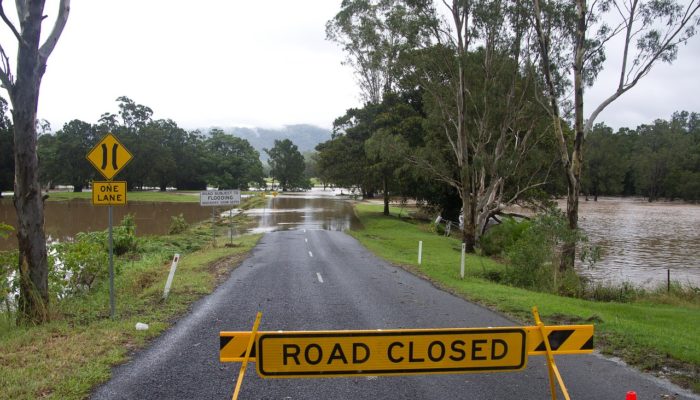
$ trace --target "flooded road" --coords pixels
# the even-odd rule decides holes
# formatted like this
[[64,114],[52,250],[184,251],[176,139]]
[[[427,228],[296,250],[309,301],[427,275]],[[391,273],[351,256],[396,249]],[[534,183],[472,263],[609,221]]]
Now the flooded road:
[[[643,199],[600,198],[598,202],[580,200],[580,225],[587,233],[591,241],[602,248],[602,259],[591,267],[579,263],[577,267],[580,273],[597,281],[616,283],[630,282],[651,287],[666,283],[667,269],[671,270],[671,280],[700,287],[700,205],[663,202],[649,203]],[[248,210],[247,214],[257,219],[257,227],[251,230],[257,233],[300,229],[341,231],[362,227],[347,196],[338,196],[340,191],[315,189],[306,193],[286,194],[268,199],[265,208]],[[172,216],[182,214],[190,224],[210,218],[212,210],[197,203],[172,203],[130,202],[126,207],[114,207],[116,225],[128,212],[135,215],[138,235],[167,234]],[[107,207],[93,207],[89,201],[75,200],[62,202],[46,202],[46,232],[53,239],[62,240],[82,231],[103,230],[107,228]],[[0,203],[0,221],[14,223],[16,218],[10,201]],[[0,239],[0,250],[16,247],[16,238],[12,235],[7,239]]]
[[355,214],[351,203],[331,190],[325,191],[316,189],[309,192],[297,194],[284,194],[268,200],[265,208],[249,210],[247,214],[259,219],[258,227],[252,230],[257,233],[284,230],[306,229],[313,230],[321,230],[342,231],[362,227]]
[[666,282],[668,268],[673,281],[700,287],[700,206],[671,202],[658,202],[650,203],[640,198],[599,198],[598,202],[580,200],[580,227],[586,231],[590,241],[600,246],[602,250],[602,259],[591,268],[582,265],[578,266],[581,273],[596,280],[616,283],[627,282],[653,287]]

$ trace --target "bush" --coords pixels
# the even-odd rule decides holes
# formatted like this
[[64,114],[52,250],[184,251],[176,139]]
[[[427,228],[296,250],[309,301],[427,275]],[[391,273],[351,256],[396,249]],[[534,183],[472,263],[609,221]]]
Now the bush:
[[513,218],[507,217],[499,224],[490,228],[480,239],[480,246],[484,255],[491,256],[504,254],[508,248],[512,247],[522,236],[523,234],[531,225],[530,221],[526,220],[519,222]]
[[11,311],[15,294],[18,293],[19,287],[19,276],[16,272],[18,264],[18,253],[17,249],[12,251],[4,251],[0,252],[0,305],[4,305],[3,308],[7,311],[8,315]]
[[562,212],[557,209],[550,209],[545,213],[532,220],[528,227],[521,233],[519,238],[510,246],[505,249],[511,265],[506,272],[506,282],[518,287],[554,293],[562,292],[567,295],[578,296],[582,293],[581,283],[574,271],[567,271],[563,276],[559,276],[560,247],[563,243],[583,241],[583,236],[578,232],[572,232],[568,227],[567,221]]
[[115,255],[121,255],[130,252],[137,252],[137,239],[135,233],[136,226],[133,214],[126,214],[122,220],[119,226],[113,228],[113,250]]
[[190,226],[186,221],[182,213],[171,217],[171,222],[168,233],[171,235],[182,233],[188,230]]
[[97,243],[88,235],[77,236],[73,242],[62,242],[53,246],[54,256],[58,261],[54,263],[50,276],[51,285],[59,298],[69,294],[89,291],[95,283],[107,276],[108,270],[108,255],[104,250],[101,243]]

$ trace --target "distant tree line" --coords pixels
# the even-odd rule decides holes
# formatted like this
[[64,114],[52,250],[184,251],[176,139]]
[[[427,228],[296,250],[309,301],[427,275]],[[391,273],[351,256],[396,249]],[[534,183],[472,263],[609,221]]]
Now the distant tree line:
[[660,199],[679,199],[696,202],[700,200],[700,113],[674,112],[670,120],[659,119],[648,125],[641,125],[635,129],[623,128],[614,133],[612,129],[602,124],[596,125],[587,139],[587,154],[584,170],[582,189],[585,195],[590,196],[595,200],[602,195],[625,196],[644,196],[651,202]]
[[[75,119],[67,123],[54,134],[43,134],[39,137],[38,145],[40,180],[43,186],[72,185],[77,192],[88,186],[90,181],[103,179],[84,157],[106,133],[113,133],[134,156],[132,160],[116,178],[127,181],[130,190],[154,187],[164,191],[169,187],[185,190],[201,190],[209,186],[225,189],[237,188],[246,189],[251,186],[264,186],[264,175],[260,155],[246,140],[229,135],[218,129],[212,129],[206,136],[199,131],[186,131],[169,119],[152,120],[153,110],[126,97],[118,97],[118,114],[104,113],[95,124]],[[0,141],[3,150],[0,162],[0,188],[11,191],[13,174],[12,151],[5,151],[12,142],[10,134],[9,121],[4,116],[0,121]],[[2,111],[7,111],[4,99],[0,104]]]

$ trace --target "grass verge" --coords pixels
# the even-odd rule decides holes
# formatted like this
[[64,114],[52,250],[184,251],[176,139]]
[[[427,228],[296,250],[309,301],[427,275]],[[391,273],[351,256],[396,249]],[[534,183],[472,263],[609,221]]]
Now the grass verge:
[[[211,242],[211,226],[203,225],[179,235],[144,238],[138,253],[128,258],[117,258],[114,265],[120,273],[115,278],[117,318],[109,319],[109,295],[108,282],[104,282],[89,293],[64,300],[52,306],[52,322],[41,326],[15,327],[6,315],[0,314],[0,384],[2,398],[23,399],[45,398],[76,399],[85,398],[96,385],[109,379],[111,366],[126,361],[131,351],[141,348],[152,338],[162,333],[177,318],[187,312],[192,302],[211,292],[222,279],[245,258],[248,252],[258,241],[261,235],[248,235],[235,238],[232,246],[225,237],[218,238],[219,246]],[[161,299],[171,260],[174,252],[182,255],[169,297],[165,302]],[[136,322],[149,323],[149,331],[135,331]]]
[[[504,270],[507,266],[491,259],[467,254],[465,279],[460,279],[460,240],[439,236],[434,232],[433,225],[381,214],[382,207],[377,205],[358,204],[355,209],[365,229],[349,232],[375,254],[416,274],[423,276],[442,288],[469,300],[478,302],[508,315],[526,325],[532,325],[531,307],[537,305],[545,324],[594,323],[595,330],[596,349],[605,354],[617,356],[643,370],[653,372],[700,394],[700,305],[692,302],[678,302],[671,304],[645,299],[630,303],[597,302],[530,291],[492,282],[483,278],[493,271]],[[417,265],[418,241],[423,241],[422,265]],[[393,214],[399,209],[392,209]]]

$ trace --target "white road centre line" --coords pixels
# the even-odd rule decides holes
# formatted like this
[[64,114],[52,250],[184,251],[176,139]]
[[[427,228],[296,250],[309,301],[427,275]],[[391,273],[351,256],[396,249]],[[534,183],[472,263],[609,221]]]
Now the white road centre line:
[[310,250],[308,253],[310,257],[313,257],[313,254]]
[[308,243],[308,238],[305,238],[305,242]]
[[316,273],[318,280],[320,283],[324,283],[323,279],[320,273]]

